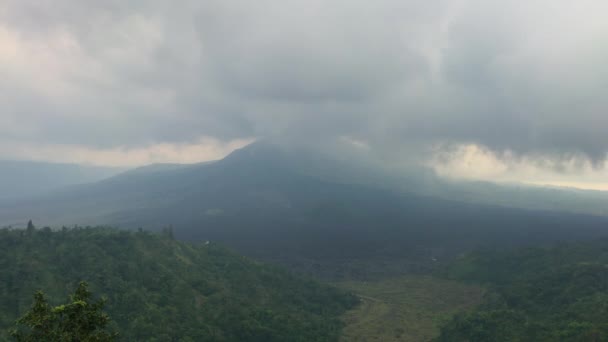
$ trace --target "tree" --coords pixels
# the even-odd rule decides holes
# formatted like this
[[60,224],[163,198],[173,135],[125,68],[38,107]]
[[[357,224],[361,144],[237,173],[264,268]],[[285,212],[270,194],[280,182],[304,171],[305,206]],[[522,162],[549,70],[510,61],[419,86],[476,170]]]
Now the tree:
[[173,226],[171,225],[170,225],[167,227],[162,228],[162,235],[172,240],[174,240]]
[[110,320],[109,316],[102,311],[105,304],[105,299],[92,301],[92,294],[88,289],[87,282],[80,282],[74,294],[70,296],[70,303],[53,307],[48,304],[43,292],[39,291],[34,294],[34,302],[30,310],[16,322],[16,326],[9,334],[17,341],[29,342],[38,341],[94,342],[114,341],[117,337],[117,333],[107,331],[106,326]]
[[32,221],[33,220],[29,220],[27,226],[27,231],[28,233],[32,233],[35,229],[35,227]]

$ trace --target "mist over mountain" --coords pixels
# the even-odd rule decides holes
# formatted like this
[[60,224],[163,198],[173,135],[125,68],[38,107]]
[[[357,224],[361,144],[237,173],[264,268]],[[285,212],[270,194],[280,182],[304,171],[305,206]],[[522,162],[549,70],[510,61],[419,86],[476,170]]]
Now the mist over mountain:
[[29,161],[20,161],[0,160],[0,199],[13,198],[44,194],[49,191],[72,185],[94,182],[113,176],[124,171],[124,168],[101,167],[72,164],[64,164]]

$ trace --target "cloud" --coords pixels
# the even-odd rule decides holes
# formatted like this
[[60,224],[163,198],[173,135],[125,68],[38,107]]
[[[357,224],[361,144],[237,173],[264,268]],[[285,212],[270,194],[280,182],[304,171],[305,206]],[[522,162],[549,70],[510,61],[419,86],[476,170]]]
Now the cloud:
[[597,164],[581,153],[554,155],[518,155],[509,150],[504,150],[499,152],[474,144],[464,145],[435,145],[431,156],[425,164],[431,168],[440,176],[461,180],[478,181],[486,181],[502,183],[520,183],[599,190],[608,190],[608,160]]
[[20,159],[27,155],[27,160],[37,160],[42,161],[51,160],[55,162],[74,163],[88,165],[123,167],[132,167],[157,163],[178,163],[187,164],[221,159],[233,151],[252,143],[252,139],[242,139],[224,142],[209,138],[204,138],[192,143],[162,143],[141,147],[131,147],[123,146],[108,148],[96,148],[80,145],[68,145],[46,144],[41,145],[17,143],[3,144],[0,148],[0,153],[11,159]]
[[[212,139],[223,144],[250,138],[272,138],[290,142],[329,141],[348,138],[375,153],[390,156],[426,154],[418,159],[426,161],[429,146],[440,144],[478,146],[504,161],[504,150],[525,159],[576,154],[600,164],[605,159],[608,146],[605,136],[608,82],[608,22],[604,19],[608,3],[600,0],[563,1],[537,0],[516,3],[495,0],[375,1],[318,0],[200,1],[108,1],[65,0],[43,1],[4,0],[0,7],[0,145],[45,147],[51,160],[63,154],[58,151],[142,151],[154,146],[197,146],[202,139]],[[36,149],[17,148],[24,158],[40,156]],[[157,160],[175,160],[173,151]],[[99,163],[110,161],[93,152]]]

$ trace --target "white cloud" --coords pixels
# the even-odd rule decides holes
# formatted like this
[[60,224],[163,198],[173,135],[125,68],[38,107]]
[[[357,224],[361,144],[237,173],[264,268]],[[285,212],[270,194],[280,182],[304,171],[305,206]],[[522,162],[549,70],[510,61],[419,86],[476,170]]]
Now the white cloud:
[[149,146],[135,148],[123,146],[104,149],[97,149],[85,146],[73,145],[55,145],[51,144],[35,145],[16,143],[3,143],[0,147],[0,154],[6,157],[16,159],[22,159],[27,155],[27,160],[46,161],[105,166],[131,167],[157,163],[194,163],[220,159],[236,149],[240,148],[252,142],[252,139],[241,139],[225,142],[210,138],[201,138],[198,142],[185,144],[169,143],[154,144]]
[[601,162],[594,162],[584,155],[578,154],[555,155],[551,156],[543,155],[518,155],[511,151],[507,150],[496,152],[475,144],[466,144],[462,145],[437,145],[433,150],[433,157],[426,163],[440,176],[457,179],[512,183],[523,183],[539,185],[581,188],[582,189],[608,190],[608,158]]

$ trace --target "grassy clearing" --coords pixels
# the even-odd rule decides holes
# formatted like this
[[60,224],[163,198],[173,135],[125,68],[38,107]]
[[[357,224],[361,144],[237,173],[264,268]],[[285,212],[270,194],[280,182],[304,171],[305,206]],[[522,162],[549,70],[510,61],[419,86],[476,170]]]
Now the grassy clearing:
[[468,309],[480,303],[483,292],[482,288],[453,281],[427,276],[406,276],[402,277],[372,282],[350,281],[335,283],[339,287],[355,292],[362,300],[362,304],[347,313],[343,318],[346,324],[342,340],[346,342],[369,341],[381,341],[385,342],[396,341],[428,341],[437,336],[441,322],[447,319],[457,311]]

